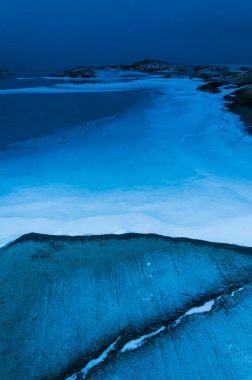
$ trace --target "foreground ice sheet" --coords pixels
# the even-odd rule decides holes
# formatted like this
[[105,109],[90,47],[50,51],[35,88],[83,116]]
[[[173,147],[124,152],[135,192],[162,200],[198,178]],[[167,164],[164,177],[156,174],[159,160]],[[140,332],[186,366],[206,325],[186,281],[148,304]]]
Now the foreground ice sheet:
[[[244,133],[243,127],[236,116],[225,111],[221,95],[216,95],[195,91],[200,82],[184,79],[167,79],[155,78],[123,83],[79,85],[63,84],[58,87],[58,91],[109,91],[139,88],[155,96],[150,100],[143,100],[129,110],[108,119],[90,123],[89,128],[77,128],[23,144],[0,154],[0,196],[0,245],[20,235],[31,231],[56,234],[91,234],[120,233],[133,231],[146,233],[153,232],[173,236],[184,236],[214,241],[235,243],[243,245],[252,245],[251,227],[252,223],[252,138]],[[43,91],[34,89],[29,92]]]

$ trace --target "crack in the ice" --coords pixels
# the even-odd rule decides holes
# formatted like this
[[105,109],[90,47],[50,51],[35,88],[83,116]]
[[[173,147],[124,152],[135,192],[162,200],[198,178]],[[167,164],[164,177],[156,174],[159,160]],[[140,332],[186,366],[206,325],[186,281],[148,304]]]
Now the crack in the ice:
[[[221,299],[225,295],[221,295],[204,303],[203,305],[196,307],[194,307],[185,312],[184,314],[175,320],[172,324],[167,326],[163,326],[157,330],[149,334],[146,334],[137,339],[135,339],[126,343],[120,351],[123,353],[123,352],[127,351],[134,350],[142,346],[146,341],[148,339],[154,336],[159,334],[170,327],[175,327],[179,325],[182,321],[185,318],[194,314],[202,314],[210,312],[212,309],[217,300]],[[232,291],[231,295],[232,297],[238,292],[242,291],[244,288],[242,287],[237,290]]]
[[[214,306],[217,300],[221,299],[227,295],[226,293],[225,293],[217,297],[209,300],[202,305],[193,307],[188,310],[173,322],[165,326],[161,326],[156,330],[148,334],[145,334],[140,337],[136,339],[131,340],[124,344],[124,346],[119,350],[122,354],[128,351],[136,350],[146,343],[146,341],[168,329],[177,327],[185,318],[195,314],[204,314],[210,312]],[[115,341],[104,351],[101,354],[98,358],[90,360],[84,368],[80,372],[76,373],[71,376],[66,378],[66,380],[81,380],[85,379],[90,370],[106,360],[111,352],[117,350],[116,346],[121,337],[118,337],[116,341]],[[243,291],[245,287],[241,287],[234,290],[229,294],[232,298],[239,292]]]
[[120,337],[114,342],[104,351],[102,353],[98,358],[90,360],[84,368],[79,372],[67,378],[66,380],[73,380],[84,379],[89,371],[90,371],[90,369],[98,365],[106,359],[108,355],[111,351],[115,350],[115,347],[120,338]]

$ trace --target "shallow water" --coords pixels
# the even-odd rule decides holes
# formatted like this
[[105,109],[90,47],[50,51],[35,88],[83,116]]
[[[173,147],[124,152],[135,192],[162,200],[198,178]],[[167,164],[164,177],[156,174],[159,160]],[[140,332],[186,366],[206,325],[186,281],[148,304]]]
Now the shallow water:
[[[73,128],[92,120],[110,115],[121,111],[131,105],[137,100],[138,96],[137,92],[132,91],[113,92],[106,93],[102,92],[90,93],[83,93],[79,92],[75,93],[26,93],[20,94],[14,92],[8,95],[0,95],[0,149],[4,149],[10,144],[47,135],[58,129]],[[0,84],[0,89],[22,89],[34,87],[48,86],[53,89],[54,82],[40,79],[23,80],[11,79]]]

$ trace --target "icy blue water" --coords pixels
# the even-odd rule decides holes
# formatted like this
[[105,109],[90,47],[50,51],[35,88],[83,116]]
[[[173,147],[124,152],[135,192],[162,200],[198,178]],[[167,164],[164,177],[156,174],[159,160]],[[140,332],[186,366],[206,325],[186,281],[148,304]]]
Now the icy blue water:
[[[52,81],[41,79],[33,79],[19,80],[11,78],[0,83],[0,123],[1,129],[0,150],[2,150],[11,144],[29,139],[42,137],[51,133],[58,129],[78,128],[81,124],[84,130],[84,123],[93,120],[107,116],[121,111],[132,104],[137,100],[138,96],[136,91],[107,92],[109,93],[99,92],[93,93],[69,92],[51,91],[55,88]],[[29,93],[35,86],[41,90],[34,93]],[[1,95],[1,91],[8,93],[5,96]],[[25,92],[19,95],[18,91]]]
[[[1,196],[0,211],[0,240],[1,244],[24,233],[33,231],[56,234],[78,234],[136,232],[157,232],[165,235],[182,236],[248,245],[252,244],[250,229],[252,222],[252,175],[251,171],[252,153],[252,141],[236,116],[225,111],[222,96],[195,91],[200,82],[184,79],[163,79],[155,77],[123,83],[117,82],[102,84],[57,84],[53,87],[37,85],[31,88],[5,89],[1,91],[0,100],[7,102],[7,98],[23,99],[28,96],[33,102],[41,96],[47,102],[52,93],[56,98],[64,94],[65,100],[79,96],[90,100],[93,95],[98,96],[97,110],[102,108],[104,96],[114,106],[114,100],[118,99],[119,108],[117,113],[108,117],[99,114],[91,122],[61,131],[52,131],[47,135],[18,144],[0,155]],[[77,103],[73,102],[70,107],[75,118],[82,117]],[[124,96],[132,106],[123,110],[120,103]],[[133,99],[136,89],[148,96]],[[65,108],[62,112],[64,128],[68,121]]]

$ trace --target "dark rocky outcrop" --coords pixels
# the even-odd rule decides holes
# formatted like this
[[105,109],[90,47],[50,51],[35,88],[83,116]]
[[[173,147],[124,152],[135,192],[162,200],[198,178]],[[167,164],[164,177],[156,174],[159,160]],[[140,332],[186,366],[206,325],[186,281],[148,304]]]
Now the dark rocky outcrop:
[[243,86],[252,85],[252,70],[250,70],[242,74],[237,76],[233,79],[232,83],[240,87]]
[[229,110],[234,113],[239,115],[242,121],[245,125],[249,133],[252,134],[252,85],[248,86],[237,90],[236,91],[229,95],[225,96],[225,100],[228,102],[227,105],[228,110]]
[[91,67],[82,66],[69,70],[64,71],[63,73],[58,74],[54,74],[51,76],[58,77],[64,77],[78,78],[93,77],[97,71],[106,70],[128,71],[132,71],[146,73],[179,73],[183,73],[192,77],[193,78],[200,78],[207,79],[217,77],[221,75],[224,76],[233,75],[230,71],[227,66],[207,65],[192,65],[173,63],[150,59],[146,59],[127,65],[114,65]]
[[131,65],[125,67],[125,69],[138,71],[145,72],[151,72],[149,73],[156,72],[169,71],[172,67],[173,65],[170,63],[165,62],[158,60],[145,59],[145,60],[140,61],[136,62]]
[[5,69],[0,69],[0,79],[1,79],[8,76],[13,75],[14,75],[14,73]]
[[95,76],[95,70],[91,67],[80,66],[75,68],[67,70],[66,70],[62,73],[53,74],[50,76],[55,77],[59,77],[80,78],[91,78]]
[[213,81],[200,86],[196,89],[205,92],[215,93],[219,93],[221,92],[220,87],[224,86],[226,83],[227,82],[219,81]]
[[[246,68],[247,72],[240,72],[224,71],[220,71],[218,75],[214,77],[214,81],[212,76],[198,76],[196,73],[196,76],[204,80],[206,83],[202,85],[197,88],[198,90],[213,93],[221,93],[221,87],[225,86],[225,88],[234,88],[234,92],[229,95],[226,95],[224,98],[226,102],[226,106],[228,110],[240,116],[241,121],[244,123],[249,134],[252,134],[252,70]],[[245,66],[242,70],[245,71]]]

